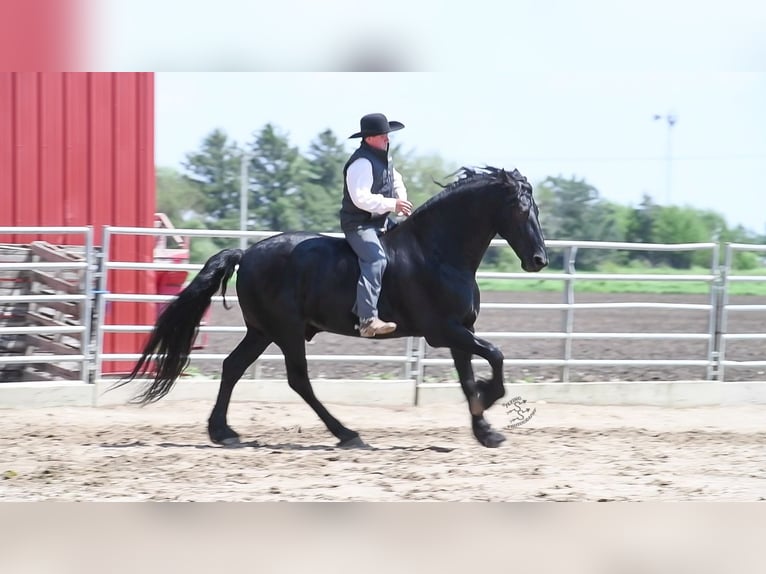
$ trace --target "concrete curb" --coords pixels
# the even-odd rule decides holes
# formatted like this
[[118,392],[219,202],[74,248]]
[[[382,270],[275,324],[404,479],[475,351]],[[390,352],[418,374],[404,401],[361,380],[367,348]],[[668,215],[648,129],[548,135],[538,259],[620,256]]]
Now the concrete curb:
[[[636,382],[526,383],[510,383],[506,384],[507,400],[518,395],[529,402],[544,401],[552,403],[596,405],[636,405],[678,407],[747,404],[766,404],[766,381],[742,382],[670,381]],[[94,385],[77,382],[56,381],[48,382],[0,383],[0,408],[34,408],[68,406],[113,406],[127,403],[139,387],[135,384],[109,391],[110,382],[102,381]],[[409,380],[366,380],[313,380],[315,392],[323,402],[375,406],[412,406],[415,400],[415,384]],[[302,402],[301,398],[282,380],[243,380],[238,383],[233,395],[233,401]],[[181,380],[164,400],[207,400],[214,403],[218,389],[218,380]],[[459,385],[455,383],[425,383],[417,391],[417,404],[457,403],[465,400]]]

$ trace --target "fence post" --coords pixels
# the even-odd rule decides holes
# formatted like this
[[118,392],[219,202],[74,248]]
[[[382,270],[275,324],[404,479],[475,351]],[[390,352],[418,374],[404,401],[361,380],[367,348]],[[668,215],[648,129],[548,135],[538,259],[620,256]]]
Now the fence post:
[[93,268],[97,266],[93,238],[93,226],[88,226],[85,235],[85,256],[86,266],[81,287],[86,297],[81,306],[82,320],[84,330],[81,339],[81,347],[84,357],[81,374],[81,380],[92,383],[94,375],[93,369],[94,365],[95,348],[92,338],[94,324],[97,319],[94,315],[93,311],[95,304],[95,291],[93,283],[94,279]]
[[727,273],[725,265],[720,262],[720,255],[718,243],[713,249],[711,272],[715,277],[710,286],[710,299],[711,309],[709,321],[709,333],[710,337],[708,347],[708,358],[709,364],[707,370],[707,380],[711,381],[720,380],[720,354],[722,309],[724,304],[723,300],[725,288],[724,284]]
[[[573,331],[574,311],[570,306],[565,311],[562,324],[562,329],[567,335],[563,342],[563,358],[566,363],[562,366],[561,375],[561,382],[569,382],[570,376],[570,369],[568,363],[571,358],[572,348],[572,340],[571,335]],[[575,262],[578,248],[574,245],[566,248],[564,255],[564,272],[572,276],[576,272],[575,267]],[[574,303],[574,278],[566,278],[564,288],[564,302],[569,305]]]
[[419,401],[419,388],[424,379],[424,366],[422,361],[425,357],[426,350],[424,337],[418,337],[418,346],[416,356],[416,372],[415,383],[414,406],[417,406]]
[[95,293],[95,304],[98,309],[94,327],[96,331],[96,342],[95,357],[93,373],[94,390],[93,401],[94,406],[98,406],[98,399],[100,392],[100,381],[102,377],[103,366],[104,342],[104,327],[106,320],[107,302],[105,296],[107,294],[108,280],[108,267],[111,239],[110,226],[104,225],[102,233],[102,245],[97,266],[98,282],[98,288]]
[[723,382],[725,378],[723,361],[725,360],[725,338],[724,336],[727,332],[727,306],[729,302],[729,291],[730,287],[728,277],[730,273],[733,262],[733,249],[731,244],[727,242],[725,261],[720,271],[720,283],[721,287],[718,302],[718,308],[715,337],[716,345],[715,349],[717,370],[716,376],[716,380]]
[[413,357],[414,343],[414,338],[410,336],[406,338],[405,347],[405,355],[407,358],[403,368],[403,378],[407,380],[412,379],[412,363],[414,359]]

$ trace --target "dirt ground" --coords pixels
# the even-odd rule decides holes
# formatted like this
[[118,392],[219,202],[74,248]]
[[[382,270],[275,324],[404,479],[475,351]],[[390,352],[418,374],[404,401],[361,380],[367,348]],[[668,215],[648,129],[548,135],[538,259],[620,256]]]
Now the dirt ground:
[[[345,424],[359,431],[372,449],[342,450],[305,404],[232,403],[230,422],[248,444],[239,448],[216,447],[208,442],[205,427],[212,401],[163,402],[144,408],[125,406],[93,408],[71,407],[0,411],[0,501],[405,501],[677,501],[681,500],[750,501],[766,500],[765,406],[751,406],[666,409],[655,407],[606,407],[534,404],[535,414],[525,425],[504,430],[508,439],[499,449],[479,447],[470,433],[466,408],[462,405],[397,408],[327,405]],[[487,414],[497,430],[507,427],[508,415],[499,404]]]
[[[766,428],[766,407],[755,405],[677,409],[534,404],[534,417],[522,426],[510,428],[513,417],[500,403],[486,414],[497,430],[504,429],[508,439],[499,449],[484,449],[472,437],[466,405],[454,404],[399,408],[328,405],[330,411],[371,445],[370,450],[341,450],[310,408],[302,403],[233,402],[229,421],[247,443],[241,448],[214,447],[206,436],[206,422],[215,397],[208,401],[166,401],[142,409],[133,406],[0,410],[0,500],[325,501],[388,501],[411,500],[452,501],[577,501],[718,500],[754,501],[766,499]],[[590,311],[575,312],[575,331],[707,333],[709,317],[702,311]],[[705,358],[705,342],[636,340],[574,342],[574,358]],[[477,325],[478,331],[555,331],[562,325],[560,311],[503,311],[484,309]],[[684,380],[705,378],[704,369],[684,367],[605,367],[576,369],[571,380]],[[405,340],[371,341],[320,334],[308,349],[309,354],[401,354]],[[399,377],[401,367],[383,363],[310,363],[313,377],[340,378]],[[561,357],[561,342],[493,339],[509,358]],[[508,380],[559,380],[559,368],[506,368]],[[559,302],[561,294],[485,293],[484,301]],[[731,317],[730,332],[763,332],[763,313],[740,313]],[[614,295],[609,300],[707,302],[707,297]],[[228,353],[240,338],[236,335],[210,335],[205,352]],[[210,324],[242,325],[239,311],[215,307],[210,318]],[[731,346],[729,358],[763,359],[763,344]],[[762,370],[728,370],[727,380],[764,379]],[[454,369],[428,368],[426,380],[455,381]],[[262,376],[284,377],[280,363],[262,364]],[[203,361],[192,365],[217,376],[221,361]],[[578,295],[578,302],[605,301],[604,295]],[[732,302],[764,304],[764,298],[747,297]],[[428,357],[448,357],[447,351],[429,349]]]
[[[708,334],[711,320],[707,311],[655,309],[581,310],[574,310],[573,332],[682,333]],[[708,341],[655,339],[593,339],[572,341],[572,359],[687,359],[706,360]],[[570,381],[704,380],[707,374],[705,367],[653,366],[584,366],[570,369]],[[512,310],[483,308],[476,325],[477,332],[525,331],[530,332],[561,332],[564,313],[559,310]],[[307,354],[379,355],[401,355],[405,353],[406,339],[373,341],[319,333],[307,348]],[[317,361],[309,363],[311,377],[347,379],[374,378],[402,378],[402,366],[391,363],[351,363]],[[490,340],[504,352],[506,359],[563,359],[563,340],[509,339],[489,336]],[[576,294],[577,303],[642,302],[709,304],[709,296],[703,295]],[[561,303],[564,295],[554,292],[521,293],[482,292],[482,303]],[[505,371],[507,381],[561,381],[561,367],[507,365]],[[728,333],[763,333],[766,322],[766,312],[729,312]],[[762,341],[733,341],[728,343],[726,358],[739,361],[766,360],[766,345]],[[204,352],[229,354],[235,347],[242,334],[207,334]],[[208,320],[209,325],[244,326],[238,307],[227,310],[217,303],[212,307]],[[725,375],[728,381],[766,380],[766,369],[762,368],[727,368]],[[427,366],[424,379],[429,382],[456,381],[456,374],[452,366]],[[263,378],[286,378],[282,362],[262,361],[259,367]],[[194,361],[193,365],[205,374],[220,376],[220,361]],[[766,297],[731,297],[731,304],[766,304]],[[450,358],[449,350],[426,348],[428,358]],[[280,354],[273,344],[265,354]],[[489,367],[476,369],[478,374],[488,374]]]

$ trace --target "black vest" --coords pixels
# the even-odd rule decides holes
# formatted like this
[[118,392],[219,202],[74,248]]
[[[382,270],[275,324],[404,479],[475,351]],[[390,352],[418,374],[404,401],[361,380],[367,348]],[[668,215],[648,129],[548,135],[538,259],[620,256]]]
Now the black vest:
[[342,231],[350,231],[361,226],[366,227],[381,228],[385,226],[388,214],[373,214],[355,206],[351,199],[346,181],[347,170],[352,163],[361,157],[369,160],[372,166],[373,181],[371,192],[375,194],[380,194],[389,198],[394,197],[393,178],[393,164],[389,159],[387,151],[374,148],[363,141],[360,146],[352,155],[343,168],[343,175],[344,187],[340,219]]

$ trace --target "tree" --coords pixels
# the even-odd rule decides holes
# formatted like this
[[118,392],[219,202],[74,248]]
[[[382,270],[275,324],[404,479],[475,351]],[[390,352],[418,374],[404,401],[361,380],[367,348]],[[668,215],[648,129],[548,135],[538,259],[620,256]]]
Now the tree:
[[281,133],[271,124],[267,124],[256,135],[250,146],[251,157],[249,175],[250,190],[249,213],[249,228],[261,230],[286,231],[301,229],[301,214],[304,204],[301,194],[302,187],[309,178],[309,172],[306,160],[301,155],[297,147],[290,146],[287,135]]
[[[598,190],[584,180],[568,179],[560,177],[547,177],[538,186],[537,202],[541,212],[542,226],[547,237],[564,240],[619,241],[624,239],[625,218],[613,206],[600,200]],[[582,269],[592,269],[605,260],[603,253],[597,253],[592,250],[583,250],[577,257],[578,267]],[[563,266],[563,254],[553,252],[549,257],[552,267]]]
[[[266,124],[261,130],[253,133],[253,140],[247,147],[250,153],[249,168],[248,229],[283,231],[292,230],[335,231],[339,229],[338,211],[343,187],[342,169],[349,156],[344,144],[330,129],[321,132],[311,143],[305,155],[289,143],[289,137],[271,124]],[[664,207],[656,205],[649,195],[645,195],[638,207],[624,206],[602,200],[597,189],[583,179],[558,177],[546,178],[535,186],[535,196],[540,209],[540,221],[547,239],[556,239],[658,243],[729,241],[744,243],[763,243],[766,238],[740,227],[729,229],[720,213],[685,207]],[[190,227],[195,220],[212,229],[238,229],[240,218],[240,175],[242,151],[222,130],[214,130],[203,140],[200,149],[187,155],[183,174],[168,168],[157,168],[158,209],[168,214],[175,223]],[[459,166],[435,154],[425,155],[404,152],[397,146],[392,149],[396,169],[402,173],[410,198],[416,209],[441,190],[440,184],[449,184]],[[635,260],[684,267],[709,264],[706,252],[672,255],[661,252],[612,252],[581,250],[577,259],[579,269],[592,269],[604,262],[624,263]],[[514,258],[505,250],[490,250],[485,257],[486,264],[515,268]],[[735,264],[739,269],[758,265],[760,261],[755,254],[739,253]],[[561,266],[563,253],[551,252],[551,267]],[[232,246],[237,240],[213,238],[217,247]]]
[[208,228],[237,229],[238,225],[233,223],[239,221],[240,187],[239,180],[241,152],[222,130],[214,130],[203,141],[200,151],[188,153],[184,166],[190,180],[196,183],[204,197],[202,218]]
[[[610,242],[625,242],[632,215],[632,208],[608,201],[602,200],[595,206],[593,217],[601,221],[602,225],[599,232],[599,240]],[[614,251],[603,251],[599,254],[591,253],[591,257],[601,257],[604,263],[608,261],[621,266],[628,263],[631,251]],[[592,262],[593,265],[600,265],[601,262]]]
[[652,221],[658,208],[651,198],[648,194],[644,194],[641,202],[638,207],[632,208],[626,231],[626,241],[644,243],[652,241]]
[[[721,242],[760,244],[766,243],[766,237],[760,237],[755,233],[744,228],[740,225],[731,230],[725,229],[720,238]],[[755,269],[762,266],[762,259],[757,252],[735,251],[732,264],[735,270],[748,270]],[[725,251],[721,250],[721,257],[725,257]]]
[[399,148],[395,146],[393,152],[395,168],[402,174],[407,191],[408,197],[415,209],[424,203],[432,196],[441,191],[441,187],[437,183],[446,184],[451,182],[450,174],[455,174],[458,168],[455,164],[446,161],[436,154],[418,156],[413,153],[402,153]]
[[[761,238],[755,233],[747,229],[740,225],[730,229],[727,225],[724,217],[719,213],[712,211],[699,211],[698,209],[697,214],[702,219],[711,239],[720,242],[721,246],[720,255],[722,262],[725,255],[725,243],[729,242],[734,243],[749,243],[758,244],[763,242]],[[760,265],[760,260],[757,253],[750,252],[736,251],[732,264],[735,269],[742,270],[754,269]]]
[[306,157],[308,174],[302,189],[302,228],[321,232],[328,231],[340,231],[339,211],[343,189],[343,168],[349,156],[344,144],[336,136],[332,131],[328,129],[319,134],[310,144]]
[[181,174],[178,170],[168,167],[158,167],[156,171],[156,211],[166,214],[173,224],[178,227],[184,227],[189,222],[199,219],[201,214],[204,210],[205,198],[200,187]]
[[[693,243],[710,241],[711,237],[710,232],[706,227],[703,219],[694,210],[686,209],[676,206],[664,206],[657,209],[652,225],[652,237],[654,242],[661,243]],[[700,264],[702,258],[709,257],[703,253],[696,254],[692,252],[667,252],[661,254],[663,261],[675,268],[689,268],[694,263]]]

